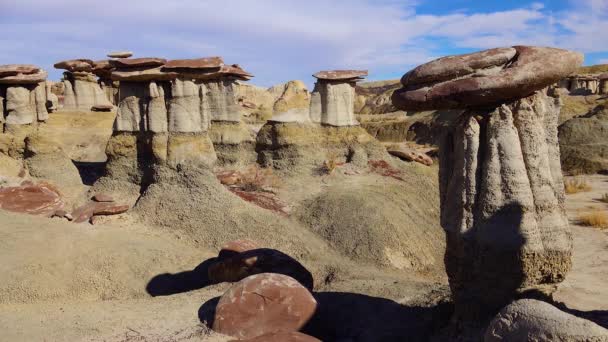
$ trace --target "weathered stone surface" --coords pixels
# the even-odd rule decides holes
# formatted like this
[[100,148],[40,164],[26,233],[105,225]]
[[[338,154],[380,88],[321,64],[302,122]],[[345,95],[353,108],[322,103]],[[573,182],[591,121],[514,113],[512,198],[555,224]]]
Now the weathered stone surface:
[[110,64],[109,60],[97,60],[99,61],[94,61],[93,67],[91,71],[94,74],[99,77],[103,79],[110,79],[111,77],[111,73],[114,67]]
[[133,52],[129,51],[114,51],[116,52],[111,52],[107,54],[107,57],[114,58],[128,58],[132,56],[133,54]]
[[71,72],[78,72],[76,71],[85,72],[91,72],[95,63],[89,59],[75,59],[71,60],[66,60],[54,64],[55,69],[63,69],[67,70]]
[[127,205],[120,205],[113,202],[100,202],[90,201],[84,205],[74,210],[71,214],[75,223],[80,223],[89,221],[94,215],[114,215],[123,213],[129,210],[131,208]]
[[247,277],[231,287],[221,298],[216,308],[213,329],[217,332],[241,339],[251,338],[274,332],[289,332],[298,331],[308,322],[315,312],[317,303],[308,290],[301,285],[294,279],[284,275],[267,273]]
[[48,119],[47,100],[46,84],[43,82],[35,86],[32,92],[36,113],[36,117],[38,121],[45,121]]
[[174,167],[181,164],[185,165],[212,166],[215,162],[217,158],[213,145],[208,135],[203,133],[195,134],[190,134],[184,133],[182,134],[174,133],[169,135],[167,143],[167,165]]
[[141,130],[144,131],[147,129],[147,104],[146,97],[147,87],[145,83],[133,82],[120,82],[120,94],[119,103],[117,111],[117,116],[114,123],[114,132],[136,132]]
[[211,121],[222,121],[241,122],[241,108],[238,103],[238,96],[235,84],[233,80],[221,79],[223,80],[211,81],[204,83],[203,92],[203,100],[204,112],[209,113]]
[[134,67],[136,68],[122,69],[117,69],[112,71],[111,75],[111,79],[115,81],[143,82],[148,81],[153,81],[172,80],[176,78],[178,74],[174,72],[167,72],[163,71],[161,67]]
[[114,201],[111,195],[105,194],[101,193],[103,194],[95,194],[92,198],[94,201],[99,202],[112,202]]
[[433,164],[432,158],[427,155],[423,152],[410,147],[403,144],[391,144],[387,146],[387,152],[392,155],[407,161],[411,161],[419,163],[424,165],[429,166]]
[[310,101],[311,97],[304,83],[300,81],[290,81],[280,87],[283,89],[274,89],[275,87],[268,90],[272,93],[281,91],[279,95],[273,105],[273,112],[274,114],[271,120],[277,122],[310,122]]
[[29,89],[21,86],[11,86],[6,89],[6,116],[5,120],[6,124],[18,125],[31,124],[37,121],[37,115],[35,101]]
[[92,111],[105,112],[111,112],[114,107],[113,105],[109,104],[104,104],[106,105],[101,104],[99,105],[93,105],[91,108]]
[[511,48],[492,49],[471,54],[445,57],[420,66],[404,75],[401,81],[404,87],[396,91],[392,97],[393,104],[398,108],[404,110],[452,109],[490,106],[525,97],[560,80],[572,73],[582,64],[583,58],[582,54],[560,49],[525,46],[515,46]]
[[273,333],[265,334],[254,338],[242,340],[237,340],[243,342],[322,342],[314,337],[298,332],[275,332]]
[[564,193],[557,136],[557,123],[559,112],[559,100],[538,91],[531,96],[493,109],[473,110],[463,113],[452,131],[443,138],[440,145],[440,181],[441,223],[447,234],[446,267],[458,315],[469,319],[493,313],[511,301],[519,292],[561,282],[571,267],[572,239],[564,207]]
[[565,341],[608,341],[608,330],[590,321],[566,313],[547,303],[531,299],[522,299],[514,302],[502,309],[490,324],[486,331],[484,339],[485,342],[504,341],[535,341],[542,342]]
[[264,273],[275,273],[287,275],[299,281],[302,285],[311,290],[313,287],[313,278],[311,273],[295,259],[277,250],[264,248],[256,248],[239,253],[231,257],[221,259],[209,267],[208,274],[210,280],[217,283],[222,282],[235,282],[255,274]]
[[[184,78],[191,79],[210,81],[215,81],[224,79],[239,80],[249,80],[254,76],[244,70],[237,64],[232,65],[224,65],[219,68],[219,70],[213,69],[206,70],[204,69],[183,69],[179,70],[180,76]],[[167,69],[167,71],[176,70],[174,69]]]
[[169,60],[164,66],[165,69],[215,69],[217,72],[224,64],[223,58],[215,56],[217,57],[210,57],[194,59],[189,59]]
[[0,78],[8,76],[15,76],[21,74],[32,74],[39,73],[41,69],[35,65],[25,64],[10,64],[8,65],[0,65]]
[[163,58],[150,57],[146,58],[125,58],[110,60],[111,65],[117,68],[125,68],[152,67],[158,67],[162,66],[166,64],[167,60]]
[[600,112],[592,115],[588,115],[571,119],[562,124],[559,128],[560,153],[563,170],[573,174],[583,173],[588,174],[594,174],[608,170],[608,112]]
[[167,101],[165,87],[168,89],[169,85],[155,82],[150,82],[148,86],[148,94],[149,100],[147,107],[148,130],[155,133],[162,133],[168,131]]
[[15,187],[10,187],[0,188],[0,209],[14,212],[51,217],[56,212],[64,208],[64,204],[59,193],[55,188],[48,184],[42,183],[35,185],[30,183]]
[[28,74],[20,74],[12,76],[7,76],[0,78],[0,84],[19,85],[35,84],[43,82],[47,79],[48,74],[45,70],[41,70],[36,73]]
[[362,79],[368,75],[368,70],[332,70],[330,71],[321,71],[314,74],[313,75],[314,78],[325,80],[345,81],[352,80],[358,80]]
[[353,85],[349,83],[338,83],[318,81],[315,85],[311,99],[310,110],[310,116],[313,122],[318,122],[322,124],[334,126],[354,126],[359,124],[354,115],[355,89]]
[[105,93],[97,82],[91,82],[87,80],[75,79],[72,80],[68,79],[63,79],[64,87],[64,104],[63,109],[67,111],[91,111],[93,107],[106,108],[113,108],[113,106],[108,99]]
[[168,128],[170,132],[190,133],[206,131],[208,127],[208,117],[204,116],[205,110],[201,111],[202,103],[202,91],[199,85],[190,80],[186,80],[176,79],[171,82],[171,91],[172,97],[170,101],[168,116],[169,120]]
[[53,89],[54,82],[50,81],[46,81],[45,83],[46,101],[46,105],[48,112],[52,112],[56,111],[59,107],[59,100],[57,95],[52,92],[52,87]]

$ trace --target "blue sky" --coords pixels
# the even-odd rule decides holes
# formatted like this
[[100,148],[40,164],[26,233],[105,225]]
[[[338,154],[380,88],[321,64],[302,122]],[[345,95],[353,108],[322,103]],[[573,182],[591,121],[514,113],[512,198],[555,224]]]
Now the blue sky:
[[53,69],[52,64],[63,59],[80,58],[102,59],[108,51],[130,49],[139,57],[189,58],[219,55],[228,63],[238,63],[257,76],[251,83],[267,86],[293,79],[301,79],[310,84],[312,72],[329,69],[369,69],[371,80],[396,78],[417,65],[441,56],[475,51],[488,48],[521,44],[562,47],[586,53],[585,64],[608,63],[608,0],[548,0],[544,1],[452,0],[200,0],[106,0],[0,0],[0,64],[19,63],[37,64],[48,70],[50,79],[59,80],[62,71]]

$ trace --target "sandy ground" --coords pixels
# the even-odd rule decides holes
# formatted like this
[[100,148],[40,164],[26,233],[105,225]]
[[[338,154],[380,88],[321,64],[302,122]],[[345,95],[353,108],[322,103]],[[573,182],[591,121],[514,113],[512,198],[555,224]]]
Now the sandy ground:
[[608,211],[608,204],[597,201],[602,195],[608,193],[608,176],[594,175],[595,176],[583,176],[592,187],[592,191],[568,195],[566,200],[568,214],[573,232],[574,244],[573,268],[554,295],[554,299],[559,302],[563,302],[568,308],[585,312],[592,312],[603,311],[604,320],[608,323],[608,230],[601,230],[594,228],[582,226],[577,224],[578,215],[593,208],[600,208]]

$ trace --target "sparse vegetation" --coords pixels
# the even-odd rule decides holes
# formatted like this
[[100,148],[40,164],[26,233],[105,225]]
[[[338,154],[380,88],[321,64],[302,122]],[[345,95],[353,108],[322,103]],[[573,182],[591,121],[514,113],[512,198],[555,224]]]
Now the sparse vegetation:
[[564,186],[566,194],[572,194],[591,191],[591,187],[588,183],[585,178],[581,177],[576,177],[574,178],[566,179],[564,182]]
[[402,175],[401,171],[393,167],[387,162],[384,160],[369,160],[368,164],[372,172],[376,173],[382,176],[389,177],[393,178],[398,180],[405,181]]
[[586,226],[594,227],[595,228],[604,229],[608,228],[608,211],[596,208],[592,210],[579,215],[578,220],[579,224]]
[[335,153],[330,153],[327,155],[327,159],[323,162],[323,164],[320,168],[320,173],[323,174],[331,175],[335,170],[338,166],[343,165],[343,163],[339,162],[339,158],[337,154]]
[[608,72],[608,64],[597,64],[599,65],[586,66],[578,68],[578,69],[576,73],[581,74],[595,74],[599,73]]

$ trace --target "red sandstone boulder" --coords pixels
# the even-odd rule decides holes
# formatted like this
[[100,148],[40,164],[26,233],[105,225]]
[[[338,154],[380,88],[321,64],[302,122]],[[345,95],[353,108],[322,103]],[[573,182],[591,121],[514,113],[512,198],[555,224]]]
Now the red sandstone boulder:
[[404,160],[408,161],[415,162],[428,166],[433,164],[432,158],[423,152],[407,146],[400,144],[393,144],[388,146],[387,147],[387,152],[392,155]]
[[167,60],[163,58],[149,57],[147,58],[124,58],[113,60],[109,60],[111,65],[117,68],[129,68],[150,67],[158,67],[162,66],[166,64]]
[[67,60],[56,63],[54,66],[57,69],[63,69],[67,70],[71,72],[91,72],[95,63],[89,59],[74,59],[72,60]]
[[233,286],[221,297],[216,308],[213,326],[213,330],[240,339],[252,338],[275,332],[292,332],[300,330],[313,316],[318,304],[309,291],[293,278],[280,274],[264,273],[247,277]]
[[215,69],[219,70],[224,64],[224,60],[220,57],[205,57],[207,58],[189,59],[169,60],[164,66],[165,69]]
[[332,70],[330,71],[321,71],[314,74],[313,73],[313,77],[322,80],[336,81],[338,80],[342,81],[355,80],[360,80],[368,75],[368,70]]
[[43,183],[37,184],[33,184],[30,182],[24,182],[21,186],[0,188],[0,209],[20,213],[24,213],[48,217],[52,217],[57,212],[63,210],[64,204],[59,193],[55,188],[48,184]]
[[11,76],[7,76],[0,78],[0,84],[20,85],[23,84],[37,84],[43,82],[47,79],[48,73],[43,70],[39,70],[38,72],[30,74],[19,74]]
[[240,239],[225,243],[221,248],[218,257],[220,259],[225,259],[237,255],[237,254],[252,250],[258,249],[261,247],[255,241],[247,239]]
[[0,77],[13,76],[20,74],[34,74],[40,72],[40,68],[34,65],[24,64],[11,64],[7,65],[0,65]]
[[[301,264],[296,260],[288,255],[277,250],[265,248],[258,248],[244,251],[230,257],[224,258],[220,257],[218,261],[209,266],[208,271],[209,280],[215,283],[226,282],[236,282],[249,276],[262,273],[276,273],[290,276],[300,282],[302,285],[311,290],[314,286],[312,274]],[[224,251],[223,255],[229,254]]]
[[99,202],[114,202],[113,198],[110,195],[101,193],[103,194],[95,194],[92,198],[94,201]]
[[396,108],[404,110],[461,109],[492,106],[525,97],[562,79],[574,72],[583,60],[582,54],[566,50],[552,48],[525,46],[515,46],[511,48],[491,49],[475,53],[441,58],[422,65],[405,74],[401,80],[403,88],[394,92],[391,99]]
[[127,205],[119,205],[113,202],[97,202],[91,201],[80,207],[74,210],[71,215],[73,216],[73,222],[80,223],[88,221],[95,215],[115,215],[123,213],[129,210],[130,207]]
[[[274,333],[264,334],[264,335],[249,339],[243,340],[238,340],[242,342],[321,342],[320,340],[314,337],[298,332],[276,332]],[[230,342],[236,342],[236,339]]]

